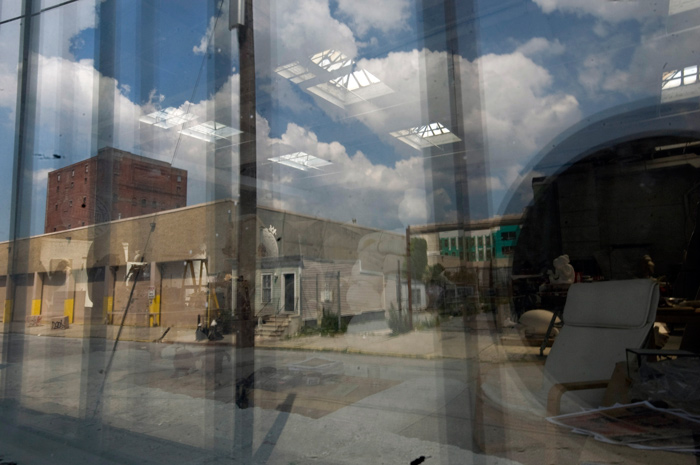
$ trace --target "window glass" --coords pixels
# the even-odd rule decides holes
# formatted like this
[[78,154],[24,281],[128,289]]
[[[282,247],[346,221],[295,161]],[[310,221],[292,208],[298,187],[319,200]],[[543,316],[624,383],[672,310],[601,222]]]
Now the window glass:
[[[0,332],[1,450],[7,463],[70,461],[129,463],[140,457],[163,463],[540,463],[675,462],[693,455],[636,449],[555,427],[545,419],[555,406],[565,413],[638,398],[698,415],[697,400],[678,387],[659,389],[657,380],[700,375],[692,357],[668,358],[669,352],[628,358],[637,349],[697,351],[696,310],[700,288],[700,197],[698,44],[700,1],[643,2],[514,0],[507,2],[435,0],[373,2],[341,0],[274,1],[0,0],[0,252]],[[612,378],[607,391],[566,392],[559,403],[547,402],[550,386]],[[696,437],[656,422],[655,439],[695,448]],[[631,412],[642,417],[620,439],[644,446],[658,445],[629,432],[658,418],[647,405]],[[23,448],[39,442],[51,448]]]
[[262,302],[267,303],[271,302],[272,298],[272,274],[262,274]]

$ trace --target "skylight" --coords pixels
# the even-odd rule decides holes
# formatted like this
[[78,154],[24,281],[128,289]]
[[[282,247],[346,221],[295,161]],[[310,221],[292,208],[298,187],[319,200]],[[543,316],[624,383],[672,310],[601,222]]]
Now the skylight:
[[167,129],[180,125],[193,120],[197,117],[193,114],[185,113],[183,110],[172,107],[168,107],[168,108],[151,113],[140,118],[140,122]]
[[330,165],[332,163],[301,151],[267,159],[270,160],[269,161],[304,171],[308,171],[309,168],[314,169],[319,169],[322,167]]
[[[341,52],[330,49],[318,53],[308,58],[309,61],[329,73],[354,64],[354,61]],[[306,81],[317,76],[307,68],[308,64],[303,64],[298,61],[279,66],[275,70],[276,73],[283,77],[288,79],[297,84]]]
[[209,142],[214,142],[218,139],[225,139],[237,134],[240,134],[242,131],[230,127],[213,121],[209,121],[178,131],[182,134],[185,135]]
[[380,83],[381,81],[369,72],[364,70],[359,70],[350,74],[331,80],[330,83],[339,87],[343,87],[351,91],[354,91],[361,88]]
[[288,79],[297,84],[313,78],[316,76],[298,62],[294,62],[284,65],[280,66],[274,71],[281,76]]
[[393,92],[394,91],[369,72],[363,69],[359,69],[351,73],[311,87],[306,90],[342,108],[349,105],[376,98]]
[[419,150],[425,148],[433,146],[437,146],[455,142],[461,140],[456,136],[447,128],[439,122],[435,122],[427,125],[419,126],[412,128],[389,133],[389,134],[405,143]]
[[[346,106],[365,101],[394,92],[394,91],[368,71],[361,69],[352,70],[343,68],[355,67],[355,62],[342,52],[332,49],[328,49],[309,57],[310,62],[327,72],[332,79],[306,88],[307,91],[333,104],[342,108]],[[276,68],[275,72],[297,84],[303,83],[317,76],[306,67],[297,61]],[[346,74],[338,76],[345,70]]]
[[309,58],[311,61],[326,71],[331,72],[353,64],[353,61],[341,52],[330,49],[318,53]]
[[696,64],[682,68],[662,73],[662,83],[661,102],[667,102],[700,96],[700,86],[695,85],[700,81],[698,77],[698,72],[699,68]]
[[662,90],[678,87],[682,85],[689,85],[698,82],[698,66],[685,67],[683,70],[675,70],[663,73],[662,82]]

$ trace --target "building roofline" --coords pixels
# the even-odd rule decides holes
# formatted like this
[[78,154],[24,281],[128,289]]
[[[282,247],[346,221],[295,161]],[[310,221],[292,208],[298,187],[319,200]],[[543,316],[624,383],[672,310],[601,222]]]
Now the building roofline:
[[110,156],[109,154],[113,154],[121,158],[129,158],[135,160],[165,168],[168,168],[181,171],[187,174],[187,170],[180,168],[173,167],[173,165],[164,161],[132,153],[112,147],[104,147],[99,149],[96,155],[60,168],[50,171],[49,174],[59,171],[61,171],[73,169],[94,159],[101,158],[106,158]]
[[[106,225],[141,220],[151,218],[157,221],[157,218],[165,215],[183,212],[184,211],[208,207],[213,205],[231,203],[235,206],[238,206],[238,199],[229,198],[227,199],[222,199],[176,208],[135,216],[82,226],[74,227],[70,229],[58,231],[53,231],[25,237],[6,241],[1,241],[0,244],[15,241],[34,238],[56,236],[64,236],[74,231],[93,228]],[[370,227],[362,226],[358,224],[352,224],[306,215],[291,211],[286,211],[264,206],[259,206],[257,210],[263,210],[269,212],[294,215],[305,219],[321,221],[328,223],[354,228],[359,230],[376,232],[393,235],[399,238],[405,237],[403,235],[390,231]]]
[[141,161],[152,164],[175,169],[185,171],[180,168],[174,168],[171,163],[156,159],[136,154],[126,151],[112,147],[104,147],[98,150],[97,157],[107,157],[107,151],[111,151],[115,154],[123,158],[129,158]]
[[470,231],[475,230],[486,229],[499,226],[518,225],[522,225],[524,216],[523,214],[510,214],[486,219],[460,223],[456,222],[444,223],[434,223],[422,225],[411,226],[411,234],[425,234],[445,232],[459,230]]

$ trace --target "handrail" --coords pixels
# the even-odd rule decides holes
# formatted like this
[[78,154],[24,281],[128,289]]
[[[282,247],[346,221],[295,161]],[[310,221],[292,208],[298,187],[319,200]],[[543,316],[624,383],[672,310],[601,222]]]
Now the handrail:
[[257,318],[265,309],[268,305],[272,303],[272,298],[270,301],[263,304],[263,305],[255,315],[255,318]]
[[274,306],[275,302],[275,300],[277,300],[277,308],[272,313],[276,315],[280,313],[280,299],[275,299],[273,298],[268,302],[264,303],[260,309],[256,312],[255,317],[256,318],[257,318],[262,314],[264,310],[269,309],[269,308]]

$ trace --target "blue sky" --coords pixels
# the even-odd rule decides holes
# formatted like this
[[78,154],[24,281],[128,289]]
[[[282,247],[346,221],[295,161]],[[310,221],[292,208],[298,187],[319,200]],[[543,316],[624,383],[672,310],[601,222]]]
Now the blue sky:
[[[428,112],[450,120],[444,48],[424,48],[422,17],[410,0],[367,0],[274,0],[256,7],[256,55],[258,76],[258,143],[262,205],[392,230],[454,216],[455,201],[448,186],[427,186],[423,153],[395,139],[388,133],[427,123]],[[111,26],[98,23],[94,0],[84,0],[43,14],[34,64],[37,70],[36,128],[32,151],[66,155],[61,161],[33,160],[32,195],[25,203],[31,217],[30,234],[43,233],[46,172],[92,156],[97,147],[109,145],[172,163],[189,171],[189,204],[212,200],[213,169],[209,158],[212,144],[180,136],[177,127],[166,130],[138,123],[140,116],[171,106],[196,115],[199,123],[210,119],[214,100],[220,115],[224,96],[225,116],[234,126],[238,119],[238,67],[235,38],[226,28],[226,14],[216,23],[214,2],[175,0],[149,3],[148,9],[135,0],[116,2],[114,47],[95,47],[107,42]],[[667,5],[657,4],[655,9],[637,3],[596,0],[514,0],[478,3],[478,57],[468,55],[469,43],[460,43],[463,55],[457,62],[461,73],[464,116],[468,151],[472,134],[484,133],[487,170],[470,180],[473,216],[499,215],[516,187],[538,174],[526,169],[552,139],[585,118],[621,104],[659,94],[662,69],[691,61],[695,32],[672,38],[665,32]],[[354,62],[352,69],[369,71],[393,92],[339,107],[317,96],[308,88],[328,81],[316,68],[317,79],[297,84],[273,72],[276,67],[297,61],[312,70],[310,56],[327,49],[339,50]],[[0,25],[0,41],[5,48],[0,65],[0,147],[8,156],[13,151],[16,84],[18,24]],[[268,162],[270,157],[302,151],[332,162],[323,170],[303,172]],[[113,98],[112,130],[96,129],[99,104]],[[114,70],[99,67],[100,53],[114,50]],[[471,21],[459,17],[460,33],[465,32]],[[9,207],[8,182],[4,182],[5,207]],[[231,166],[238,160],[234,137]],[[529,199],[527,193],[515,203],[524,206]],[[0,239],[8,238],[8,231],[0,228]]]

